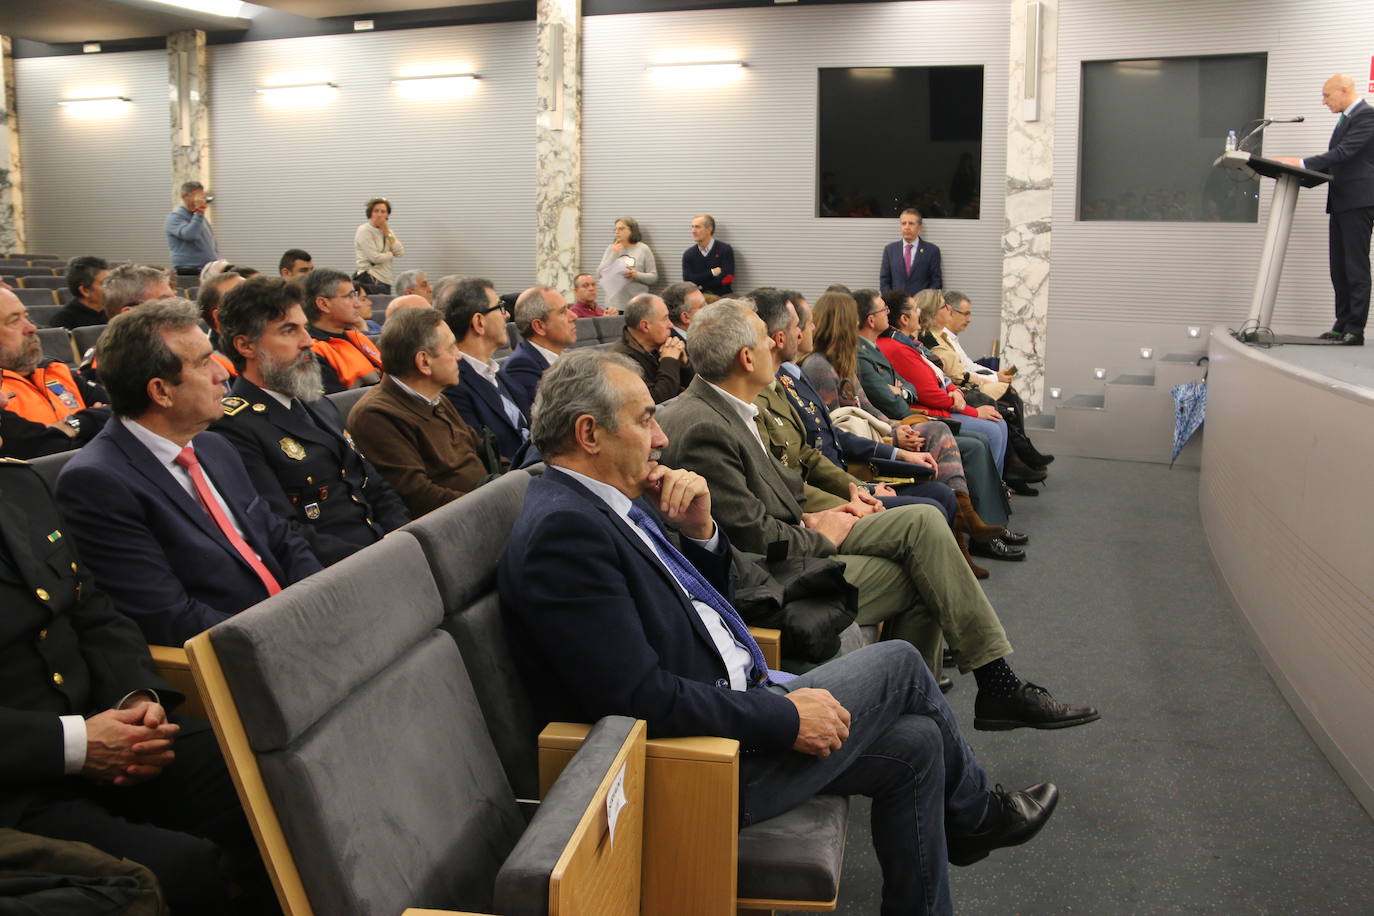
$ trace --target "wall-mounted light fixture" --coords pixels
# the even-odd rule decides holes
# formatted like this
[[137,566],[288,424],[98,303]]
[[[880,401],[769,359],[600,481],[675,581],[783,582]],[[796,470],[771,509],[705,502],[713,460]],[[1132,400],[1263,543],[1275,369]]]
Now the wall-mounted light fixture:
[[105,95],[97,96],[61,99],[57,102],[66,110],[85,119],[98,119],[116,117],[128,111],[131,99],[121,95]]
[[1052,399],[1060,399],[1062,395],[1062,389],[1059,387],[1049,387],[1049,397]]
[[1142,347],[1139,352],[1140,354],[1140,358],[1147,360],[1152,359],[1153,353],[1153,349],[1149,347]]
[[109,96],[89,97],[64,99],[60,99],[58,103],[65,106],[90,104],[97,103],[130,103],[131,99],[121,95],[110,95]]
[[335,83],[326,81],[321,82],[259,87],[255,91],[271,104],[296,106],[305,105],[320,105],[332,100],[338,87]]
[[1105,379],[1106,372],[1106,368],[1093,368],[1093,377],[1096,379]]
[[91,42],[82,44],[82,53],[99,53],[101,50],[101,44],[97,42]]
[[1197,326],[1188,326],[1187,331],[1188,337],[1193,338],[1199,338],[1201,333],[1201,328]]
[[742,60],[728,61],[700,61],[653,63],[646,66],[646,70],[654,82],[660,85],[681,88],[712,88],[730,85],[742,79],[746,65]]
[[414,99],[435,99],[454,98],[468,95],[475,89],[479,75],[471,72],[398,77],[391,80],[403,97]]
[[151,0],[156,3],[213,15],[234,18],[241,18],[246,4],[240,0]]

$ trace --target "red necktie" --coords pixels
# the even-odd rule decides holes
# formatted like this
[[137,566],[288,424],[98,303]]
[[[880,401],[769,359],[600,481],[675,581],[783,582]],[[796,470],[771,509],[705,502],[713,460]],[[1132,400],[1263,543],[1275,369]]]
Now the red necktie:
[[269,595],[273,595],[281,591],[280,585],[255,552],[245,541],[228,518],[220,504],[210,489],[207,479],[191,446],[187,445],[175,458],[176,463],[188,471],[201,504],[234,548],[261,580]]
[[912,269],[913,261],[913,250],[915,246],[911,243],[907,243],[905,251],[905,259],[906,273],[909,275]]

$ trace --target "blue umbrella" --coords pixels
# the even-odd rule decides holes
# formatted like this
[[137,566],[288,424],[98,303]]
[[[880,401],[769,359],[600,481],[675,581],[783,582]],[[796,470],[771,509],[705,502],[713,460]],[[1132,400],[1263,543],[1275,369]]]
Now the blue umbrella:
[[1207,381],[1203,379],[1179,384],[1170,390],[1174,401],[1175,424],[1171,462],[1171,467],[1188,441],[1204,421],[1207,401]]

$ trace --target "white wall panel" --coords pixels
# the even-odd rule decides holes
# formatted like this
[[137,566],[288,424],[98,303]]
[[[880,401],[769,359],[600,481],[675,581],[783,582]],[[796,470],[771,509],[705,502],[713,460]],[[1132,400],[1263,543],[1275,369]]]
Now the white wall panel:
[[[311,252],[316,265],[353,270],[353,236],[369,196],[386,196],[393,204],[392,228],[408,250],[395,269],[425,269],[433,280],[446,272],[489,277],[502,290],[521,289],[533,277],[535,57],[533,21],[315,37],[214,46],[210,49],[212,170],[217,228],[223,255],[271,273],[284,249],[297,246]],[[424,66],[440,72],[476,71],[482,76],[471,95],[458,99],[418,101],[402,98],[392,79]],[[255,91],[258,86],[330,80],[339,86],[333,100],[318,107],[276,108]]]
[[[29,249],[64,255],[89,254],[161,264],[170,263],[162,224],[171,207],[167,58],[165,51],[143,51],[93,55],[18,59],[14,61]],[[132,100],[114,113],[98,117],[80,107],[57,104],[62,98],[86,98],[119,94]]]
[[[1001,0],[934,0],[930,2],[736,9],[588,17],[584,22],[582,265],[592,270],[609,242],[614,219],[622,214],[637,217],[656,256],[664,283],[681,279],[681,252],[691,244],[689,222],[695,212],[712,212],[718,223],[718,236],[736,247],[739,291],[763,284],[796,287],[813,299],[832,281],[856,287],[877,286],[882,246],[897,236],[896,220],[821,219],[814,216],[817,132],[817,67],[983,64],[985,82],[981,220],[930,219],[925,236],[942,247],[946,284],[966,290],[981,306],[990,337],[1000,296],[1006,132],[1006,90],[1009,31],[1007,7]],[[651,82],[644,66],[670,53],[748,61],[743,79],[731,87],[706,91],[663,88]],[[875,123],[870,135],[853,137],[855,144],[883,144],[883,124]]]
[[[1081,61],[1085,60],[1267,52],[1266,114],[1279,117],[1305,115],[1308,121],[1299,125],[1273,125],[1265,131],[1265,155],[1309,155],[1325,150],[1335,119],[1320,104],[1320,85],[1333,73],[1346,70],[1362,84],[1371,51],[1368,0],[1326,0],[1320,4],[1280,0],[1060,0],[1051,318],[1056,319],[1239,326],[1247,315],[1273,183],[1262,180],[1259,224],[1187,223],[1075,222]],[[1327,226],[1323,188],[1301,193],[1273,322],[1276,327],[1311,331],[1329,328],[1333,312],[1327,261]],[[1051,338],[1048,352],[1053,361],[1056,345]],[[1218,155],[1225,138],[1215,138]]]

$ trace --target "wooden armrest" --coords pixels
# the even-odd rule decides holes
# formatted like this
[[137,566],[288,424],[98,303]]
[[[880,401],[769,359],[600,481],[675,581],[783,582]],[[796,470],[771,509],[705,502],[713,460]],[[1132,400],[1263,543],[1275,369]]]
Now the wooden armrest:
[[[646,744],[644,829],[641,912],[674,916],[721,916],[734,913],[737,887],[739,810],[739,745],[737,740],[712,737],[650,739]],[[539,736],[540,793],[545,794],[590,729],[589,724],[550,723]]]
[[149,650],[156,673],[185,696],[185,700],[177,711],[182,714],[202,719],[206,718],[206,712],[194,678],[186,651],[182,648],[170,646],[149,645]]
[[750,626],[749,630],[762,651],[766,663],[771,670],[781,670],[781,629],[757,627]]

